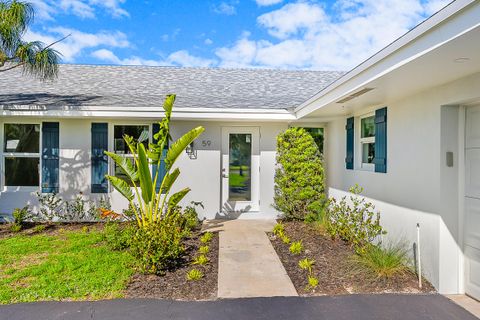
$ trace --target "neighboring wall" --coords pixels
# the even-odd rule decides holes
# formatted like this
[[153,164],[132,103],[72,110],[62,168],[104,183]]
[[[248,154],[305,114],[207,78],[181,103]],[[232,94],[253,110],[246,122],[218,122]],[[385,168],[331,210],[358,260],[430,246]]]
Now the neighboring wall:
[[[201,201],[205,207],[200,213],[202,217],[211,218],[222,217],[220,196],[221,192],[221,127],[226,126],[252,126],[260,128],[260,178],[260,213],[249,217],[274,217],[278,213],[272,208],[273,198],[273,184],[274,176],[276,135],[288,127],[287,123],[255,123],[247,122],[228,123],[217,121],[212,122],[180,121],[174,121],[171,126],[171,134],[175,140],[192,128],[201,125],[207,129],[195,144],[196,154],[196,159],[190,159],[184,152],[177,163],[182,173],[174,186],[177,190],[188,186],[192,189],[190,193],[181,204],[186,205],[193,201]],[[4,118],[0,120],[0,126],[7,122],[25,122],[60,121],[60,191],[59,195],[66,199],[71,199],[81,192],[87,198],[98,198],[98,195],[90,195],[90,182],[91,168],[90,164],[91,144],[90,130],[92,119],[44,119],[24,117],[20,118]],[[24,191],[16,191],[0,192],[0,213],[10,213],[14,208],[23,206],[27,204],[37,205],[35,198],[31,193],[33,189]],[[114,210],[121,210],[128,205],[118,192],[114,191],[109,194]],[[153,121],[143,121],[97,119],[93,122],[108,122],[112,124],[149,124]],[[113,147],[112,128],[109,128],[109,145]],[[210,142],[208,146],[201,146],[204,140]],[[3,159],[0,166],[3,166]]]
[[[387,238],[398,241],[404,239],[410,249],[416,242],[416,224],[420,222],[421,232],[421,255],[424,265],[424,273],[437,288],[444,293],[463,292],[463,272],[461,224],[463,212],[459,212],[459,200],[460,184],[463,178],[460,174],[459,160],[463,151],[462,143],[463,135],[463,113],[459,105],[471,102],[480,98],[480,73],[406,98],[400,101],[386,101],[382,104],[353,113],[354,116],[360,116],[382,106],[388,106],[387,162],[388,166],[386,174],[357,170],[345,170],[345,117],[327,123],[328,140],[326,144],[327,176],[331,196],[340,197],[354,184],[358,184],[365,189],[364,195],[374,202],[382,214],[382,223],[388,232]],[[445,161],[447,151],[454,152],[454,167],[447,167]],[[356,166],[358,163],[358,140],[355,144]],[[357,120],[355,132],[357,140],[359,132]]]

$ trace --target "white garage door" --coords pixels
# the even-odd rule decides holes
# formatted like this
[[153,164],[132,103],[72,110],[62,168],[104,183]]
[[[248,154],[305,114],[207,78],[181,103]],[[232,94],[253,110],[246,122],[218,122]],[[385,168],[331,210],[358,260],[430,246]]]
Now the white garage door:
[[465,184],[465,208],[466,212],[465,219],[465,234],[466,274],[466,293],[480,300],[480,106],[475,106],[467,108],[466,115],[466,146],[465,155],[466,159]]

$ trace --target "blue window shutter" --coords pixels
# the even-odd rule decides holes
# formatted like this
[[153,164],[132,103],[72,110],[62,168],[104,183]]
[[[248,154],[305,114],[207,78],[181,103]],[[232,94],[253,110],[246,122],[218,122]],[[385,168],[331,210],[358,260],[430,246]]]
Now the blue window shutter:
[[[156,191],[159,192],[161,185],[163,179],[166,173],[166,168],[164,159],[166,155],[168,148],[168,142],[167,145],[163,151],[162,152],[162,159],[160,163],[160,169],[156,185]],[[152,136],[159,132],[160,128],[159,124],[155,122],[152,126]],[[157,174],[158,165],[153,163],[152,168],[152,179],[154,179],[156,174]],[[155,144],[158,142],[157,139],[153,138],[153,143]]]
[[107,157],[103,152],[108,150],[108,123],[92,123],[91,132],[91,193],[108,193],[108,182],[105,176],[108,172],[108,161]]
[[375,115],[375,157],[373,161],[375,166],[375,172],[387,173],[387,107],[380,109],[376,110]]
[[42,182],[41,187],[42,193],[59,193],[59,122],[43,122],[42,127]]
[[354,118],[352,117],[347,119],[346,130],[346,156],[345,160],[346,164],[346,169],[354,170]]

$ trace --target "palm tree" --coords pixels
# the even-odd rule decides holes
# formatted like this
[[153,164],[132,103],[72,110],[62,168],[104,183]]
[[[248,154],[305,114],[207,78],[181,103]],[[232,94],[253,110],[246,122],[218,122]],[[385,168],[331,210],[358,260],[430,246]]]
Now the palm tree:
[[30,3],[22,2],[16,0],[10,1],[0,0],[0,72],[6,72],[15,68],[21,67],[25,73],[43,80],[52,79],[56,78],[58,73],[58,65],[60,58],[60,53],[50,47],[54,45],[65,38],[48,45],[38,41],[27,42],[22,39],[26,31],[29,24],[33,21],[34,15],[34,9]]

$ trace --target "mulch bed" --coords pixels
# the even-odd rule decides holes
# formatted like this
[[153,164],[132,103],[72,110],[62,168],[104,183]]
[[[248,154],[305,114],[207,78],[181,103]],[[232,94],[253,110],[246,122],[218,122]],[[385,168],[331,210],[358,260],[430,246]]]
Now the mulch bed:
[[[200,232],[195,232],[185,243],[186,251],[183,259],[184,263],[175,270],[168,271],[162,276],[142,274],[135,274],[128,285],[125,294],[127,298],[155,298],[181,300],[215,300],[217,295],[218,261],[218,252],[219,240],[218,233],[214,233],[214,236],[209,244],[209,251],[207,256],[210,261],[205,265],[191,265],[191,263],[198,253],[198,249],[201,244],[200,239]],[[196,281],[190,281],[186,279],[187,272],[194,268],[203,272],[204,277]]]
[[[351,258],[354,254],[352,248],[339,240],[333,240],[312,225],[308,225],[302,222],[283,222],[285,229],[285,234],[293,241],[301,240],[305,250],[302,254],[292,255],[289,251],[289,246],[273,235],[269,234],[271,241],[298,293],[303,296],[330,295],[357,293],[426,293],[435,292],[434,287],[423,279],[423,288],[419,290],[417,276],[411,272],[386,280],[376,279],[353,272]],[[308,290],[307,272],[299,268],[298,261],[307,257],[316,261],[312,271],[319,281],[318,287],[314,291]]]

